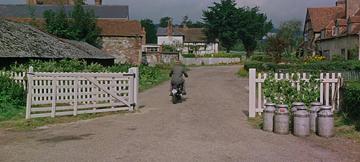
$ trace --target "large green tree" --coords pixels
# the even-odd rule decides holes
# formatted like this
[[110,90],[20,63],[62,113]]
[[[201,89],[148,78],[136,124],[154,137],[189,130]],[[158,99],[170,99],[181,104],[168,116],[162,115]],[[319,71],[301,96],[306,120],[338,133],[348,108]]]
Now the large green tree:
[[165,27],[169,26],[168,25],[168,23],[171,19],[171,17],[163,17],[160,19],[160,23],[159,26],[164,28]]
[[83,41],[95,46],[100,47],[100,32],[101,32],[100,28],[96,26],[96,18],[93,10],[86,10],[83,8],[84,0],[77,0],[73,10],[68,16],[65,12],[64,8],[63,8],[56,12],[51,10],[44,12],[44,16],[46,24],[46,30],[50,33],[62,38],[70,39],[74,40]]
[[272,29],[272,23],[268,20],[266,14],[260,13],[258,7],[251,8],[247,7],[237,7],[235,0],[221,0],[221,3],[216,2],[205,11],[203,13],[203,18],[205,25],[205,31],[207,36],[209,40],[214,40],[218,39],[223,47],[224,47],[228,53],[238,42],[242,42],[247,53],[247,56],[250,56],[257,47],[257,41],[263,37],[268,32]]
[[152,20],[148,19],[143,19],[145,20],[141,20],[141,24],[143,28],[144,26],[146,33],[146,43],[156,43],[157,41],[156,32],[156,28]]

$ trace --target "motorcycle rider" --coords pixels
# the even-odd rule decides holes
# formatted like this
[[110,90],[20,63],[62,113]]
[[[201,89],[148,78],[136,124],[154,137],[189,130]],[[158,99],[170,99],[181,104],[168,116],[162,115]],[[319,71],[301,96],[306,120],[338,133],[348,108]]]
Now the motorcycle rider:
[[[176,61],[175,64],[172,69],[169,75],[171,78],[171,90],[174,86],[175,87],[179,85],[182,86],[182,94],[185,95],[186,95],[185,85],[185,81],[183,77],[184,75],[187,79],[188,75],[184,66],[182,66],[180,61]],[[172,96],[172,93],[171,94]]]

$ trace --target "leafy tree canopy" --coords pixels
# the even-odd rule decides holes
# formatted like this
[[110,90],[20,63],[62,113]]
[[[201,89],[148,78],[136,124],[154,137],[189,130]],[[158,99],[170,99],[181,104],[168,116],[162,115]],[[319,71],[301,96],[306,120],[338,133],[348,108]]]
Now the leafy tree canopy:
[[164,28],[165,27],[169,26],[168,25],[168,23],[171,19],[171,17],[163,17],[160,19],[160,23],[159,26]]
[[44,12],[44,16],[46,24],[46,30],[50,33],[62,38],[74,40],[83,41],[95,46],[100,47],[100,40],[99,38],[101,30],[96,25],[96,18],[93,10],[85,10],[82,5],[84,4],[84,0],[77,0],[73,10],[68,16],[65,12],[64,7],[57,12],[50,10]]
[[272,22],[268,20],[267,16],[263,13],[260,12],[258,7],[251,8],[249,7],[237,7],[235,0],[221,0],[221,2],[215,2],[214,6],[210,6],[207,10],[203,12],[203,16],[205,31],[207,36],[210,41],[219,40],[221,44],[226,50],[228,53],[240,40],[244,45],[248,56],[250,56],[257,47],[257,41],[263,37],[268,32],[272,29]]
[[148,19],[143,19],[145,20],[141,20],[141,24],[143,28],[144,26],[146,33],[146,43],[157,43],[156,28],[156,27],[153,22],[152,20]]

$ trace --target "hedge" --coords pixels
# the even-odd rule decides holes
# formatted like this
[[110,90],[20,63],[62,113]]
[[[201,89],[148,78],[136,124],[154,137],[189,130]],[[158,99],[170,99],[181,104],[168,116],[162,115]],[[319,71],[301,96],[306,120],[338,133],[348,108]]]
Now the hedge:
[[270,62],[253,61],[249,61],[245,62],[244,66],[247,71],[251,68],[255,68],[259,71],[267,71],[288,70],[295,70],[300,71],[298,70],[311,71],[356,71],[360,70],[360,61],[354,60],[352,61],[330,61],[314,62],[310,63],[292,64],[278,64]]
[[357,130],[360,130],[360,82],[348,82],[344,87],[342,90],[343,90],[342,104],[341,109],[350,121],[355,124]]
[[10,76],[1,75],[0,78],[0,121],[7,120],[15,117],[20,116],[25,112],[24,108],[25,106],[26,94],[24,89],[21,85],[16,83],[12,80],[8,77]]

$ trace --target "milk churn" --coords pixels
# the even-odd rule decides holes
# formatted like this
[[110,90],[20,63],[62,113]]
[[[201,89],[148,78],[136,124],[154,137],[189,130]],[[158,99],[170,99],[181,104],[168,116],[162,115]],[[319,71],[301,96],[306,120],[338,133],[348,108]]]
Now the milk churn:
[[274,122],[274,114],[276,109],[276,105],[272,103],[267,103],[266,105],[265,103],[264,116],[264,121],[263,130],[266,131],[273,132]]
[[317,132],[319,136],[326,137],[333,137],[334,135],[334,119],[332,111],[331,112],[332,108],[331,106],[321,106],[320,109],[319,113],[317,115]]
[[316,122],[317,114],[320,109],[320,107],[323,105],[319,102],[313,102],[312,104],[311,102],[310,115],[310,127],[312,132],[316,132]]
[[305,106],[304,103],[300,102],[296,102],[292,104],[291,112],[294,114],[297,110],[298,107],[304,107]]
[[310,115],[305,106],[299,106],[298,105],[297,110],[294,115],[294,128],[293,132],[295,136],[299,136],[302,137],[310,135]]
[[289,117],[288,106],[286,105],[278,105],[277,107],[277,111],[275,112],[274,123],[274,132],[278,134],[288,134],[289,132]]

